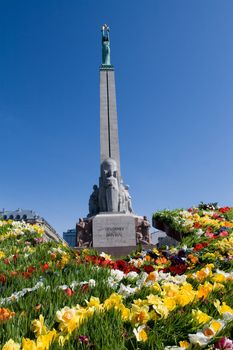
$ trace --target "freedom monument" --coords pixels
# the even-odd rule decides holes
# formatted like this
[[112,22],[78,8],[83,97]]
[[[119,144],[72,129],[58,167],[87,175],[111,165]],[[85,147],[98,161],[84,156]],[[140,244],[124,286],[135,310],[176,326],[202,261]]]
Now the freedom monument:
[[100,170],[99,185],[94,185],[92,193],[89,200],[89,212],[87,218],[79,220],[77,224],[77,234],[78,246],[92,246],[96,248],[102,248],[106,249],[114,247],[127,247],[131,249],[135,248],[137,243],[149,244],[149,229],[150,225],[146,218],[138,216],[133,213],[131,197],[129,193],[129,186],[124,183],[121,175],[117,110],[116,103],[115,80],[115,74],[114,67],[111,63],[110,52],[110,42],[109,27],[105,24],[101,28],[102,36],[102,63],[100,67]]

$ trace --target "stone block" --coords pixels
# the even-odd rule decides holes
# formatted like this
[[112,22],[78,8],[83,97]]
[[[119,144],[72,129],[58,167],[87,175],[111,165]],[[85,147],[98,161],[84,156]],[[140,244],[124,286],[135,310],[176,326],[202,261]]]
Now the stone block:
[[136,246],[136,241],[135,218],[133,215],[127,214],[121,214],[106,213],[97,215],[93,219],[93,248],[104,247],[119,247]]

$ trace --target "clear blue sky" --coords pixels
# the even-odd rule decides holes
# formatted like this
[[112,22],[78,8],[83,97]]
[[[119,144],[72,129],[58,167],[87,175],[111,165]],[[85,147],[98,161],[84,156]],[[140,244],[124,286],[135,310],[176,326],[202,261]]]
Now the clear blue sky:
[[111,54],[116,76],[122,175],[125,183],[130,185],[135,213],[151,216],[153,211],[164,208],[187,207],[203,201],[217,201],[222,205],[233,205],[233,19],[233,0],[147,0],[107,1],[75,0],[63,1],[0,0],[0,131],[1,164],[0,179],[0,207],[8,209],[33,209],[43,216],[60,232],[73,227],[78,218],[87,215],[89,197],[93,184],[98,182],[99,170],[99,68],[101,61],[101,45],[100,26],[107,22],[111,29]]

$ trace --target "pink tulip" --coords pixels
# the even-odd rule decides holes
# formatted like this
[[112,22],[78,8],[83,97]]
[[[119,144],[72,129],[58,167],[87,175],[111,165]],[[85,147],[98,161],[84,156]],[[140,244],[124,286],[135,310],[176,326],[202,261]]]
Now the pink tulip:
[[216,349],[223,350],[233,350],[233,341],[225,337],[222,337],[218,342],[214,344],[214,348]]

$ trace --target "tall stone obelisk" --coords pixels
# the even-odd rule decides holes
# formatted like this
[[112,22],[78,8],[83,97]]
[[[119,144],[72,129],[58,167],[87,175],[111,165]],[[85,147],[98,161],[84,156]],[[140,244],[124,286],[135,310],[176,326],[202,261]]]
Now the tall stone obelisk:
[[120,160],[117,111],[116,103],[115,80],[115,74],[113,65],[111,64],[110,53],[110,43],[109,28],[107,25],[103,25],[101,30],[102,36],[102,63],[100,67],[100,167],[99,188],[96,184],[93,188],[93,192],[89,201],[89,218],[100,213],[132,213],[132,209],[131,198],[128,191],[128,186],[124,184],[121,175]]
[[102,64],[100,68],[100,159],[101,163],[108,158],[112,158],[116,161],[117,165],[118,173],[120,179],[120,157],[119,148],[118,127],[115,86],[115,75],[114,68],[111,64],[110,55],[110,46],[109,27],[105,25],[102,28]]
[[[89,200],[89,213],[86,219],[80,219],[77,228],[78,246],[91,246],[109,251],[108,249],[121,252],[128,252],[136,247],[136,232],[141,226],[142,218],[133,214],[131,199],[129,192],[129,186],[124,184],[121,176],[117,113],[115,85],[115,74],[113,65],[111,65],[110,52],[110,44],[109,27],[105,24],[101,28],[102,38],[102,63],[100,67],[100,170],[99,185],[94,185],[92,193]],[[144,236],[139,232],[140,237]]]

